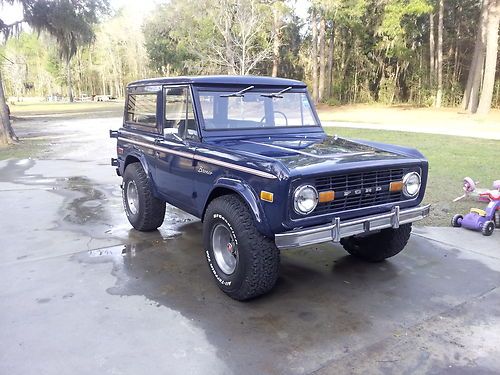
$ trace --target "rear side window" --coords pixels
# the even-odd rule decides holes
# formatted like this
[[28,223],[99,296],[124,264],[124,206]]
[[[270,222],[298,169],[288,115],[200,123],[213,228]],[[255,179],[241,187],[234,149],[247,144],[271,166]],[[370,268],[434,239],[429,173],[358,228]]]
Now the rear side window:
[[156,107],[157,109],[157,93],[147,93],[145,94],[130,94],[128,98],[127,107],[127,122],[134,123],[140,125],[152,127],[157,127]]

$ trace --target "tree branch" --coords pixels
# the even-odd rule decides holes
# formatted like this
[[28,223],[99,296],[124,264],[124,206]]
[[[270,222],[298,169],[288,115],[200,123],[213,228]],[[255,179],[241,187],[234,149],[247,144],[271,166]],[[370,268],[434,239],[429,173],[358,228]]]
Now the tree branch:
[[21,24],[25,22],[25,19],[13,22],[14,23],[8,24],[4,23],[4,21],[0,19],[0,30],[5,33],[6,30],[10,30],[17,27]]

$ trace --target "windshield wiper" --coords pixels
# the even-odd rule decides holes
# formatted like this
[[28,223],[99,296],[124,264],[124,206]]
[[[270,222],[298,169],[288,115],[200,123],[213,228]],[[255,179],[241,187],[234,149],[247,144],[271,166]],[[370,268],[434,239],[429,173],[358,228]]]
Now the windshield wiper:
[[262,97],[275,98],[283,98],[282,94],[292,89],[292,87],[290,86],[276,93],[266,94],[261,94]]
[[254,88],[256,86],[250,86],[237,92],[232,93],[228,94],[223,94],[219,96],[221,97],[241,97],[245,96],[243,94],[248,91]]

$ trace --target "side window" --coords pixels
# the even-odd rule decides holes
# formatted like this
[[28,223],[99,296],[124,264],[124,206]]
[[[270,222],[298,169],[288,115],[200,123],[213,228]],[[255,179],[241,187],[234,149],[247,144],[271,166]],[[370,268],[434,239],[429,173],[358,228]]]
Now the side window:
[[191,95],[187,87],[172,87],[165,90],[165,108],[164,131],[164,135],[174,133],[182,138],[191,139],[197,139],[198,137],[196,122],[193,110]]
[[128,122],[144,126],[156,127],[157,123],[156,113],[157,95],[156,93],[149,93],[145,94],[129,94],[128,98],[127,107],[126,120]]

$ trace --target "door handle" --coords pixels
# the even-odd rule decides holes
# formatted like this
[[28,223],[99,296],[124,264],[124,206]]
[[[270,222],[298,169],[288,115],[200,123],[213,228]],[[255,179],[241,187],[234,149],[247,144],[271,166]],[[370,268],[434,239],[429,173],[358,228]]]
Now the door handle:
[[[161,144],[162,138],[158,137],[156,138],[155,138],[153,142],[154,142],[155,145],[157,145]],[[154,153],[155,157],[158,158],[160,157],[160,152],[157,150],[155,150]]]

